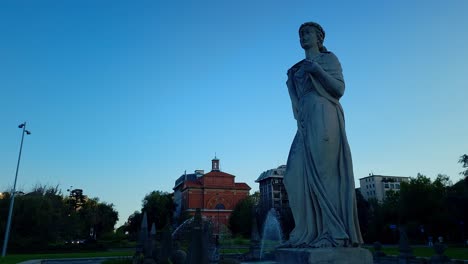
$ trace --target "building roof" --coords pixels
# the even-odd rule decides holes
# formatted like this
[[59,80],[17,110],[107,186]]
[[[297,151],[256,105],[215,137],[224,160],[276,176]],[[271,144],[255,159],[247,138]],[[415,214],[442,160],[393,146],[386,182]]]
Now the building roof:
[[236,189],[247,190],[251,190],[251,188],[248,184],[241,182],[243,183],[235,183],[235,185]]
[[196,180],[197,181],[186,181],[184,184],[184,188],[191,187],[201,187],[202,185],[200,181]]
[[211,171],[203,175],[205,178],[205,176],[210,177],[216,176],[217,177],[235,177],[235,176],[218,170],[214,170],[212,171]]
[[[186,181],[184,184],[184,185],[183,189],[191,187],[203,187],[203,184],[198,180],[194,181]],[[238,189],[245,190],[249,190],[252,188],[247,184],[242,182],[240,183],[235,183],[235,188]]]
[[358,179],[360,180],[368,178],[377,177],[392,178],[403,178],[408,179],[411,177],[402,176],[398,176],[382,175],[374,175],[374,174],[361,178]]
[[182,184],[187,181],[195,181],[203,175],[201,172],[201,170],[196,170],[195,173],[187,174],[185,173],[180,176],[175,182],[175,185],[173,189],[174,190],[177,188]]
[[[173,190],[175,190],[181,186],[181,189],[192,188],[203,188],[201,187],[210,188],[217,188],[224,187],[228,189],[234,188],[240,190],[251,190],[251,187],[247,184],[242,182],[240,183],[235,183],[234,180],[235,176],[221,171],[212,171],[205,174],[199,174],[195,173],[191,174],[185,174],[181,176],[176,180],[176,184]],[[217,177],[232,178],[233,185],[229,186],[215,186],[211,184],[207,185],[204,184],[204,178],[212,178]]]
[[262,172],[255,182],[259,182],[265,180],[269,178],[283,178],[285,170],[286,170],[286,165],[282,165],[275,169],[272,169]]

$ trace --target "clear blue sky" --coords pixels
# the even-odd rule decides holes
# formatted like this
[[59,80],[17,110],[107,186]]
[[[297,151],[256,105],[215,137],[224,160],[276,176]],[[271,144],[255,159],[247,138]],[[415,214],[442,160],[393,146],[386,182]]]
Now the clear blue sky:
[[25,120],[33,134],[25,139],[18,188],[27,191],[36,184],[60,185],[64,192],[70,186],[83,189],[85,194],[115,204],[122,224],[133,211],[140,209],[142,198],[152,190],[172,191],[174,181],[186,170],[209,169],[216,151],[223,171],[236,175],[236,181],[248,183],[255,192],[258,188],[254,181],[262,171],[284,164],[296,129],[285,82],[287,69],[305,56],[299,44],[297,30],[304,21],[318,21],[326,31],[325,46],[338,56],[343,66],[347,89],[343,98],[348,136],[353,156],[356,180],[369,174],[413,176],[420,172],[433,178],[439,173],[448,174],[453,181],[460,179],[458,157],[468,151],[467,131],[468,65],[468,1],[281,1],[0,1],[0,191],[13,185],[21,132],[16,126]]

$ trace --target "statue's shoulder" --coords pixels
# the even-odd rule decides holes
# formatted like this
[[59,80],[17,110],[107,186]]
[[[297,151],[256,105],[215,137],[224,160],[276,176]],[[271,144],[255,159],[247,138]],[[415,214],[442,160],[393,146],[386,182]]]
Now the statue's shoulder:
[[338,58],[333,52],[327,51],[328,52],[323,52],[322,55],[317,62],[322,66],[322,68],[328,71],[334,69],[342,70],[341,69],[341,64]]
[[301,66],[301,64],[306,60],[302,60],[298,62],[291,67],[288,71],[297,71]]
[[323,60],[331,62],[332,61],[338,62],[339,61],[337,56],[332,52],[330,51],[325,51],[327,52],[323,52],[321,58]]

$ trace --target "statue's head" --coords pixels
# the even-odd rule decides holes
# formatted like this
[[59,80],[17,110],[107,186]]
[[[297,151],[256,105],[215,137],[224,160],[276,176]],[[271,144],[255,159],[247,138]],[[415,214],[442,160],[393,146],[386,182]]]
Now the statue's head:
[[[323,44],[325,36],[325,32],[321,26],[317,23],[313,22],[306,22],[301,25],[299,29],[299,34],[301,41],[301,46],[305,49],[309,47],[311,45],[317,45],[318,48],[320,52],[324,52],[327,51],[327,50]],[[308,41],[303,41],[303,35],[308,32],[315,32],[315,36],[314,37],[313,35],[311,39],[312,43],[305,43]]]

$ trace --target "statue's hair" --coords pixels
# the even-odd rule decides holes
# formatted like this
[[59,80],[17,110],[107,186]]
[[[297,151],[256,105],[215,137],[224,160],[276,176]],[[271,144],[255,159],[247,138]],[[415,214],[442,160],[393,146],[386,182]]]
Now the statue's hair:
[[323,44],[325,37],[325,32],[321,26],[318,23],[314,22],[306,22],[301,25],[299,29],[299,34],[304,27],[314,27],[317,35],[318,43],[318,47],[320,52],[326,52],[327,50],[325,46]]

